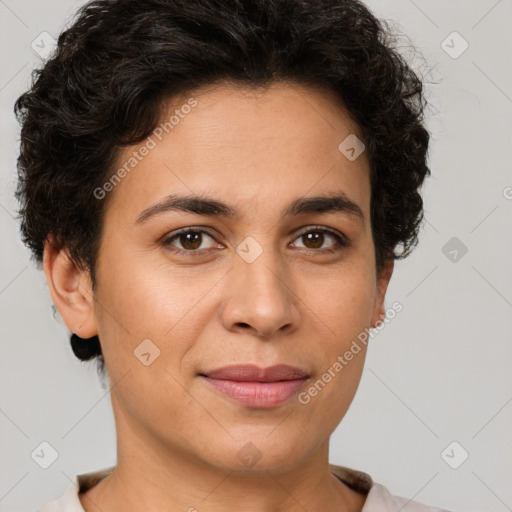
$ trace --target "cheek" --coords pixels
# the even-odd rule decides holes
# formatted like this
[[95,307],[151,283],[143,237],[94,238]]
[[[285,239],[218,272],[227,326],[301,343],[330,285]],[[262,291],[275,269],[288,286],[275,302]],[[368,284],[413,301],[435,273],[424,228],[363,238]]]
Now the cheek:
[[[143,340],[149,339],[154,343],[167,363],[171,363],[164,349],[171,343],[173,348],[173,359],[178,362],[199,335],[202,328],[201,321],[207,321],[202,300],[212,288],[212,279],[203,272],[192,272],[162,264],[150,265],[150,257],[141,256],[132,260],[125,258],[110,262],[103,261],[103,269],[113,269],[108,272],[103,271],[98,281],[102,283],[97,296],[97,308],[98,328],[105,357],[115,364],[122,359],[124,363],[133,364],[133,352]],[[108,353],[115,354],[115,358],[108,358]]]
[[[375,285],[371,278],[371,272],[355,272],[339,275],[337,279],[330,280],[327,292],[319,290],[308,293],[308,302],[315,305],[313,336],[315,348],[314,352],[308,350],[310,357],[315,357],[317,364],[317,373],[303,394],[300,403],[307,409],[309,418],[314,417],[322,418],[322,429],[326,434],[334,430],[346,413],[356,393],[361,377],[364,365],[367,347],[364,337],[370,325],[375,295]],[[310,429],[306,422],[305,428]]]
[[[331,411],[334,418],[348,406],[357,388],[364,364],[366,352],[365,336],[370,325],[372,316],[376,290],[372,270],[368,269],[352,269],[346,272],[342,271],[325,282],[329,285],[323,289],[311,287],[307,294],[308,303],[312,305],[315,343],[315,357],[319,363],[320,375],[315,376],[328,382],[319,403],[331,402],[338,405]],[[327,409],[324,413],[332,415]]]
[[355,336],[370,325],[376,296],[376,287],[372,270],[357,269],[351,269],[343,270],[323,280],[322,286],[318,286],[319,282],[310,284],[304,296],[307,297],[307,302],[318,317],[318,321],[324,323],[326,327],[330,328],[331,336],[339,343]]
[[157,270],[151,266],[150,256],[145,254],[131,256],[125,252],[124,256],[111,261],[106,258],[102,259],[101,288],[98,298],[107,303],[111,314],[110,321],[118,321],[118,328],[126,328],[133,337],[147,336],[151,334],[155,336],[166,326],[170,327],[176,320],[180,307],[186,300],[187,289],[180,286],[179,281],[172,280],[168,270],[162,268]]

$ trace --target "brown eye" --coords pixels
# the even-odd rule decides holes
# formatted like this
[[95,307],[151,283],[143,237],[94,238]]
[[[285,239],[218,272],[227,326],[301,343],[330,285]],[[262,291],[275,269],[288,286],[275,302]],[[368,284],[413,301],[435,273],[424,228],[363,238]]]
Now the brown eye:
[[320,248],[323,244],[324,240],[324,234],[321,232],[311,232],[301,236],[307,248],[311,248],[316,249]]
[[198,253],[198,254],[204,250],[208,250],[216,245],[211,243],[210,246],[203,247],[204,243],[208,238],[214,241],[213,237],[204,230],[194,229],[184,229],[166,238],[162,241],[162,245],[169,247],[174,251],[181,253],[189,252],[190,253]]
[[[331,229],[310,227],[300,233],[296,240],[301,240],[303,245],[302,247],[307,250],[311,250],[314,252],[334,252],[348,246],[349,244],[348,240],[342,235],[330,230]],[[326,247],[323,247],[325,243],[329,243],[329,239],[335,242],[330,244]],[[296,247],[301,248],[300,244]]]
[[191,232],[187,233],[181,234],[177,237],[183,247],[188,250],[194,250],[199,248],[201,244],[202,240],[202,235],[197,232]]

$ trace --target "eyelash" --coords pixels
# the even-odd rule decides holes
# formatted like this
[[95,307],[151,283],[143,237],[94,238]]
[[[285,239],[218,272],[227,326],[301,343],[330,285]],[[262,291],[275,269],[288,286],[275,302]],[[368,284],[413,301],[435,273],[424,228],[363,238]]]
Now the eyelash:
[[[327,234],[333,238],[336,242],[333,248],[325,249],[317,249],[299,248],[302,252],[307,254],[314,253],[334,253],[342,250],[350,245],[348,239],[343,235],[333,230],[319,226],[309,226],[302,231],[296,236],[295,240],[309,233],[320,233]],[[192,227],[188,227],[178,231],[171,236],[164,238],[161,243],[164,246],[169,247],[172,252],[180,254],[185,254],[192,257],[201,256],[205,251],[209,251],[213,249],[192,250],[178,249],[171,245],[173,241],[183,235],[190,233],[203,233],[215,240],[215,239],[208,231],[201,229]]]

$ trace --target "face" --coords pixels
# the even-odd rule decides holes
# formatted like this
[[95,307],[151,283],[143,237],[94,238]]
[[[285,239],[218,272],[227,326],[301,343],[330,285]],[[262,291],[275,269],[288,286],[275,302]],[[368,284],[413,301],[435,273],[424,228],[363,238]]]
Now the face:
[[[177,110],[182,114],[143,143],[121,150],[116,168],[130,169],[110,190],[97,265],[97,287],[90,309],[82,308],[79,316],[64,312],[69,327],[83,337],[99,334],[110,379],[119,444],[134,431],[160,452],[181,453],[194,460],[229,470],[244,468],[245,454],[259,459],[256,469],[272,469],[306,460],[325,443],[346,412],[358,387],[365,356],[365,346],[338,370],[333,369],[362,331],[374,324],[383,313],[383,300],[390,273],[390,264],[379,277],[375,269],[375,251],[370,222],[370,168],[364,152],[352,162],[337,148],[351,133],[363,139],[357,126],[330,92],[277,82],[264,91],[227,85],[205,88],[168,104],[163,123]],[[255,365],[261,369],[283,364],[299,369],[303,374],[258,373],[273,383],[236,383],[213,370],[234,365]],[[308,391],[331,368],[330,375],[315,392]],[[238,379],[254,379],[238,369]]]

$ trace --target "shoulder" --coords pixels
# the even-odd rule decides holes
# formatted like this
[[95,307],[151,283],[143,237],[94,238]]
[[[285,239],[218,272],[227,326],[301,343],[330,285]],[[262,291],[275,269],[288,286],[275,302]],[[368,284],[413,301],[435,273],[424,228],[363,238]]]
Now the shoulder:
[[396,512],[400,511],[409,512],[449,512],[440,508],[425,505],[407,498],[394,495],[391,494],[387,488],[382,485],[374,482],[373,485],[368,495],[367,500],[363,509],[362,512]]
[[[403,497],[392,495],[386,487],[373,481],[368,474],[348,468],[330,464],[331,473],[351,488],[367,496],[362,512],[398,512],[404,510],[404,512],[449,512],[444,509],[428,506]],[[78,496],[78,492],[84,492],[110,473],[113,468],[109,468],[99,471],[75,476],[73,480],[60,498],[45,505],[35,512],[84,512]]]
[[62,495],[58,499],[48,503],[41,508],[40,508],[35,512],[85,512],[82,506],[78,495],[80,492],[84,492],[92,487],[111,472],[115,468],[113,467],[100,470],[75,476]]
[[76,475],[71,483],[70,483],[61,497],[48,503],[35,512],[84,512],[83,508],[78,497],[78,478]]
[[449,512],[443,509],[425,505],[404,497],[392,495],[386,487],[376,482],[366,473],[341,466],[330,464],[331,473],[351,488],[367,496],[364,506],[361,512],[398,512],[403,510],[403,512]]

